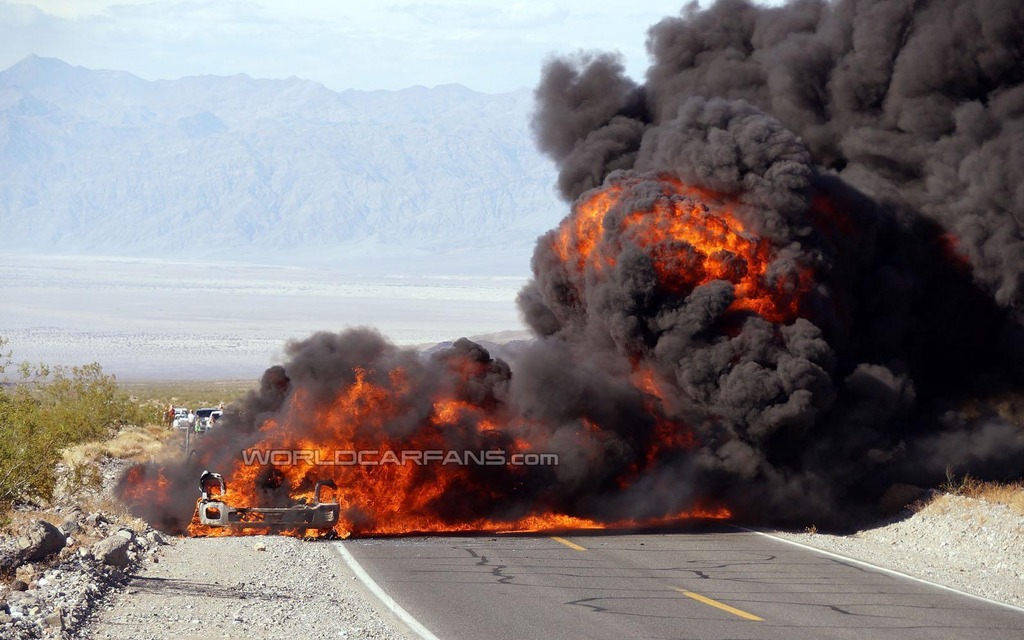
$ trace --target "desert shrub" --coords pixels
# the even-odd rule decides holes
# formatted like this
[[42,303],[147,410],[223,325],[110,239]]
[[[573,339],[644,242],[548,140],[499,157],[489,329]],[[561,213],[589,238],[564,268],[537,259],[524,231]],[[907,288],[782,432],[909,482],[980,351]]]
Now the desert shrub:
[[13,368],[10,351],[5,351],[6,341],[0,337],[0,438],[0,513],[18,500],[51,497],[55,479],[55,468],[63,449],[79,443],[109,438],[124,426],[152,421],[146,411],[120,390],[113,375],[104,374],[100,365],[95,363],[74,367],[52,367],[23,363]]

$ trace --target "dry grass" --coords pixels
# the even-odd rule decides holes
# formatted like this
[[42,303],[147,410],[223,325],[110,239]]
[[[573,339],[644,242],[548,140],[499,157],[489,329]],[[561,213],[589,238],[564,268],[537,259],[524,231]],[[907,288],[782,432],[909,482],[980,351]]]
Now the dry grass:
[[170,454],[170,445],[177,432],[162,426],[148,425],[144,427],[129,427],[122,430],[110,440],[86,443],[66,449],[63,453],[63,462],[71,468],[97,462],[104,458],[126,459],[135,462],[160,461]]
[[147,522],[131,514],[127,507],[118,500],[108,495],[90,497],[84,500],[80,507],[87,513],[102,513],[112,517],[112,519],[120,525],[130,529],[137,533],[143,533],[147,527]]
[[997,504],[1003,504],[1008,506],[1016,513],[1024,516],[1024,481],[1005,483],[983,481],[968,475],[960,479],[949,478],[941,488],[949,494],[981,500]]
[[940,516],[949,514],[955,507],[952,503],[951,494],[945,493],[938,493],[930,498],[918,501],[909,506],[910,510],[916,513],[926,512],[933,515]]

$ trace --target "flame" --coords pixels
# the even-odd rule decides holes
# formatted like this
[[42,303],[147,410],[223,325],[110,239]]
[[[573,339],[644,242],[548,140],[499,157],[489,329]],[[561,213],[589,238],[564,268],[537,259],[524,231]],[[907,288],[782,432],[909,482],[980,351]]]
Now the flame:
[[[770,242],[747,230],[729,203],[713,193],[686,185],[675,178],[663,176],[656,181],[643,178],[624,179],[584,195],[553,235],[552,248],[556,256],[579,276],[589,272],[598,278],[614,266],[625,243],[641,248],[651,258],[663,291],[685,297],[698,286],[716,280],[728,281],[734,285],[735,298],[729,310],[756,313],[773,322],[790,322],[801,314],[800,297],[811,288],[812,274],[809,268],[801,267],[793,274],[773,273],[771,267],[778,254]],[[643,202],[641,208],[624,212],[619,210],[624,201]]]
[[[232,507],[278,507],[312,503],[314,486],[318,481],[332,479],[338,488],[326,495],[341,506],[340,519],[329,533],[339,537],[441,532],[498,532],[511,533],[656,526],[691,518],[728,518],[732,514],[724,507],[696,501],[671,513],[633,519],[617,517],[600,518],[540,500],[530,504],[516,499],[526,485],[538,482],[535,474],[553,472],[507,463],[511,455],[543,453],[559,426],[525,418],[494,399],[471,402],[464,395],[466,385],[487,373],[483,365],[456,356],[447,360],[445,382],[434,389],[423,389],[422,375],[410,376],[402,366],[383,371],[354,367],[350,381],[325,402],[301,387],[292,390],[284,407],[258,427],[255,444],[223,471],[227,492],[215,497]],[[696,439],[685,425],[660,416],[644,437],[646,453],[611,479],[612,487],[627,488],[675,456],[692,450]],[[308,537],[324,533],[311,530],[276,531],[259,521],[231,528],[203,526],[195,514],[186,531],[193,536],[258,535],[270,533]],[[575,436],[586,455],[601,456],[608,433],[599,421],[582,417],[575,421]],[[155,475],[132,472],[127,476],[131,489],[120,494],[125,502],[159,500],[161,471]],[[661,399],[647,391],[654,389],[653,374],[638,374],[636,382],[651,414],[661,414]],[[265,458],[255,463],[244,454],[272,450],[303,453],[283,460]],[[335,464],[338,452],[367,452],[367,464]],[[414,458],[432,450],[446,454],[428,464]],[[450,456],[471,455],[470,464],[448,464]],[[198,453],[203,466],[213,454],[212,447]],[[493,466],[485,455],[504,455]]]
[[163,469],[156,469],[156,474],[153,478],[149,468],[141,465],[129,468],[119,483],[119,491],[123,501],[130,502],[140,502],[146,500],[155,500],[159,502],[164,502],[168,501],[169,482]]
[[946,259],[947,263],[963,271],[970,272],[972,269],[970,259],[964,251],[959,237],[951,232],[946,232],[938,237],[937,241],[941,253]]

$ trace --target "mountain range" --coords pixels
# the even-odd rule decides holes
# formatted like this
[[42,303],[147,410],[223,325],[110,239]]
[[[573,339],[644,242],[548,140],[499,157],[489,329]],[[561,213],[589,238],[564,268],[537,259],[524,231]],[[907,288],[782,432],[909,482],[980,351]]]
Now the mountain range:
[[555,225],[569,210],[555,193],[556,169],[535,149],[529,123],[534,103],[530,89],[504,94],[481,94],[458,84],[396,91],[335,91],[305,79],[264,80],[243,75],[190,77],[150,82],[123,71],[93,70],[31,55],[0,74],[0,234],[6,251],[90,255],[140,256],[192,260],[256,259],[278,262],[332,261],[350,257],[372,257],[383,261],[459,257],[468,265],[483,256],[527,270],[530,251],[538,235]]

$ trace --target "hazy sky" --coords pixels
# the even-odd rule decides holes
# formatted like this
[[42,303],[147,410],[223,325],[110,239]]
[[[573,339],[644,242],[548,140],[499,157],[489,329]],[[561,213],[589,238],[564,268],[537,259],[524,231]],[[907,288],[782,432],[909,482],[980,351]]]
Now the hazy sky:
[[92,68],[127,70],[146,79],[172,79],[188,75],[245,73],[258,78],[300,77],[319,81],[333,89],[396,89],[416,85],[460,83],[478,91],[497,92],[536,86],[542,62],[553,53],[564,54],[587,48],[621,52],[631,76],[640,80],[647,66],[646,29],[664,17],[678,15],[687,0],[576,0],[524,2],[493,0],[376,1],[328,0],[47,0],[0,2],[0,69],[5,69],[32,53]]

